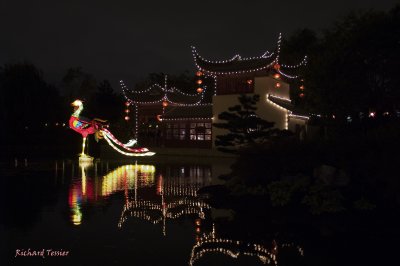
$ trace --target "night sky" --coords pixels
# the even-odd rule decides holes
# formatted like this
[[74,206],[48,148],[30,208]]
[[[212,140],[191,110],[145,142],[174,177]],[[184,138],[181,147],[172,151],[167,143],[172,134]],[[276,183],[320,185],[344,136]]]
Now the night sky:
[[72,0],[59,1],[55,0],[0,0],[0,64],[29,61],[44,71],[46,80],[56,84],[60,81],[68,68],[81,66],[85,72],[91,73],[98,79],[109,79],[115,89],[119,89],[117,83],[122,78],[129,85],[152,72],[179,73],[185,70],[194,70],[190,46],[195,45],[200,53],[209,59],[226,59],[238,53],[244,56],[262,55],[264,51],[273,49],[279,32],[288,37],[294,30],[305,27],[318,30],[328,27],[334,21],[352,10],[387,10],[393,7],[399,0],[344,0],[328,1],[314,0],[292,1],[249,0],[151,1],[113,0],[76,1]]

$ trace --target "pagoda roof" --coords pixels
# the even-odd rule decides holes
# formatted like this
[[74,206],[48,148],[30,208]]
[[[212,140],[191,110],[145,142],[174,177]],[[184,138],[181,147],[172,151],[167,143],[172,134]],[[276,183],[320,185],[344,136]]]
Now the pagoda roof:
[[214,61],[206,59],[200,55],[197,51],[195,47],[192,47],[193,56],[196,66],[199,70],[204,72],[208,74],[224,75],[225,74],[235,74],[255,72],[268,69],[273,67],[276,62],[276,58],[274,53],[265,52],[264,54],[259,57],[243,58],[239,55],[236,55],[230,59],[218,61]]
[[280,63],[280,49],[282,37],[280,33],[278,38],[277,45],[274,52],[267,51],[260,56],[252,57],[243,57],[238,54],[229,59],[223,60],[210,60],[203,57],[197,51],[196,47],[192,46],[192,51],[194,62],[198,70],[203,72],[208,75],[232,75],[252,73],[268,70],[274,70],[287,78],[298,78],[298,75],[292,73],[299,67],[306,65],[307,61],[307,56],[305,56],[301,62],[295,65],[288,65]]
[[213,115],[212,112],[212,105],[210,104],[204,104],[206,105],[184,106],[167,106],[165,109],[164,115],[162,115],[163,120],[164,119],[172,119],[177,118],[181,119],[188,118],[186,119],[193,118],[200,118],[204,119],[207,118],[211,119]]
[[139,104],[137,105],[146,104],[158,104],[166,100],[168,102],[172,104],[181,105],[190,105],[202,103],[204,95],[201,93],[186,93],[174,87],[163,87],[157,84],[155,84],[146,89],[141,91],[135,90],[127,89],[125,85],[122,83],[123,92],[128,99],[129,99],[131,104]]

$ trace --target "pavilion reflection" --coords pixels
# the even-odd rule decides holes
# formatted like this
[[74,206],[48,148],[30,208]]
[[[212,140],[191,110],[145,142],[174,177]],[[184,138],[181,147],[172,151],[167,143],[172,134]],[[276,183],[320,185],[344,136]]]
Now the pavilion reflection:
[[205,219],[205,211],[210,210],[210,206],[197,197],[197,191],[202,187],[208,185],[211,181],[211,173],[209,168],[191,167],[186,171],[187,177],[185,174],[185,168],[177,169],[166,169],[166,176],[159,174],[157,178],[155,187],[150,191],[137,187],[126,197],[126,201],[118,224],[118,228],[122,228],[124,224],[128,219],[133,218],[145,220],[153,224],[162,224],[162,230],[164,237],[166,234],[166,219],[176,219],[183,216],[194,216],[200,219]]
[[286,250],[290,249],[294,250],[297,255],[304,256],[303,248],[293,243],[285,243],[279,244],[274,239],[268,248],[264,245],[253,243],[249,243],[244,241],[234,240],[227,238],[218,237],[216,231],[214,223],[211,232],[202,234],[203,235],[196,238],[196,243],[193,247],[190,256],[189,265],[192,266],[205,255],[210,254],[215,254],[217,253],[226,255],[236,260],[240,256],[249,256],[258,258],[262,264],[277,266],[278,264],[278,260],[277,256],[279,251],[286,249]]

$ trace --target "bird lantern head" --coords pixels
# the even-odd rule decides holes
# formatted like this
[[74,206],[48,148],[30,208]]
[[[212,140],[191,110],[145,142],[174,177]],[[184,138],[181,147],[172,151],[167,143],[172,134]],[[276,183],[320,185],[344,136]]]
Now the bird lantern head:
[[75,107],[74,108],[74,110],[76,110],[83,105],[82,101],[78,99],[76,100],[75,101],[71,103],[71,106]]
[[78,107],[82,105],[83,104],[81,100],[78,99],[76,100],[70,104],[72,105],[70,106]]

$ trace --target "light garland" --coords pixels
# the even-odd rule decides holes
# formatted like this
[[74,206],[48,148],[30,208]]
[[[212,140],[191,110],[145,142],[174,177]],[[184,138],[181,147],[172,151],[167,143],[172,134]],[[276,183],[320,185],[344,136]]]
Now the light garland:
[[311,118],[309,116],[297,115],[293,114],[289,114],[289,117],[292,117],[298,119],[303,119],[308,120]]
[[274,98],[280,100],[286,101],[290,103],[291,103],[291,99],[283,97],[277,96],[278,95],[269,94],[268,97],[270,98]]
[[[191,46],[192,51],[192,55],[197,69],[205,73],[213,75],[222,75],[243,74],[261,71],[270,68],[275,65],[279,65],[279,66],[284,68],[293,69],[298,68],[307,64],[307,56],[305,56],[301,62],[295,65],[281,64],[279,62],[281,48],[282,36],[281,32],[278,37],[276,53],[269,53],[268,51],[261,56],[257,57],[253,57],[243,58],[238,54],[230,59],[226,60],[217,60],[215,61],[206,59],[199,54],[194,46]],[[275,58],[264,66],[253,69],[248,70],[234,71],[211,71],[204,68],[200,66],[198,61],[201,60],[207,63],[217,64],[221,64],[228,63],[235,61],[243,61],[265,59],[272,58],[275,54]],[[284,73],[281,69],[276,69],[278,72],[287,78],[292,79],[298,78],[300,75],[291,75]]]
[[138,139],[138,127],[139,123],[138,116],[138,106],[137,104],[133,105],[135,106],[135,138]]
[[228,63],[234,61],[246,61],[260,59],[266,59],[270,58],[275,54],[268,51],[267,51],[262,55],[258,57],[257,56],[253,57],[242,57],[238,54],[237,54],[230,59],[224,60],[209,60],[203,57],[197,52],[196,47],[192,46],[191,45],[192,53],[192,54],[199,58],[203,61],[208,62],[206,63],[221,64]]
[[[152,85],[147,89],[139,91],[135,91],[129,90],[129,93],[135,93],[139,94],[148,92],[152,89],[156,87],[160,88],[164,92],[161,99],[153,101],[135,101],[131,99],[127,96],[128,90],[123,81],[121,80],[120,82],[122,89],[124,97],[130,104],[143,105],[148,105],[155,104],[163,102],[164,105],[166,105],[165,102],[167,102],[179,106],[194,106],[205,105],[201,102],[204,100],[204,95],[208,86],[205,86],[201,93],[192,94],[186,93],[174,87],[168,88],[168,79],[166,74],[164,77],[164,86],[157,84]],[[197,97],[201,98],[196,102],[191,104],[178,103],[168,98],[168,93],[172,93],[177,92],[185,96],[192,97]],[[206,106],[210,104],[205,104]]]
[[199,118],[191,117],[189,118],[162,118],[162,121],[176,121],[191,120],[212,120],[212,117],[208,118]]
[[276,107],[284,111],[285,111],[285,128],[287,131],[289,126],[288,115],[292,113],[291,111],[275,103],[268,98],[272,95],[268,94],[266,96],[266,101]]
[[254,256],[259,258],[262,263],[267,264],[272,263],[277,266],[276,251],[278,250],[274,249],[271,251],[259,244],[255,244],[245,243],[241,241],[228,239],[218,238],[216,237],[215,226],[213,225],[212,231],[208,234],[203,235],[192,248],[191,256],[189,261],[189,265],[193,266],[195,262],[208,253],[221,253],[229,256],[236,259],[242,254],[248,256]]

